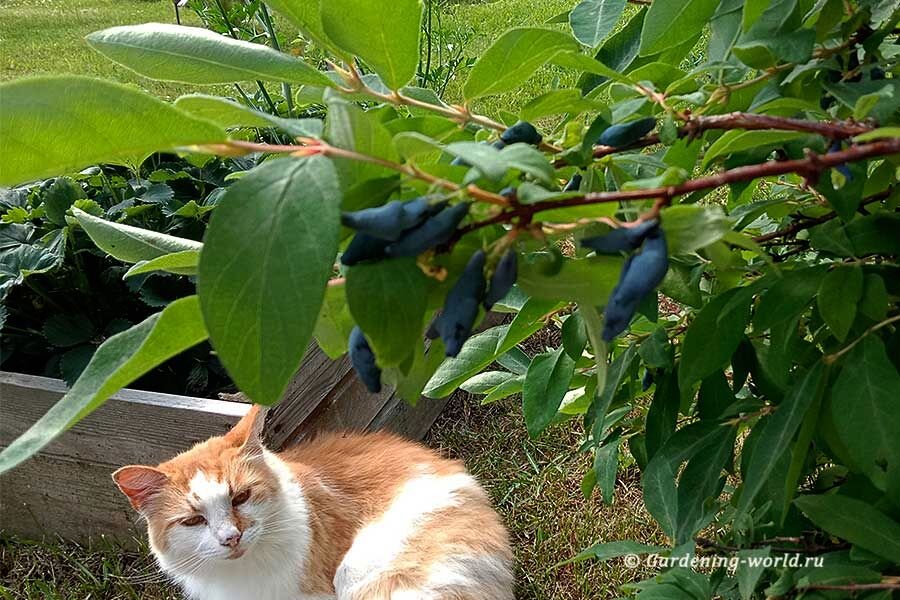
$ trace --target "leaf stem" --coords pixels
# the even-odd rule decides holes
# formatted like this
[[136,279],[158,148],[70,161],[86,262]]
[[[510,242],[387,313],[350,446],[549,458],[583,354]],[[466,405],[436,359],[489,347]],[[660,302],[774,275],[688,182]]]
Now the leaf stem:
[[827,364],[832,364],[835,362],[842,356],[850,351],[866,337],[870,334],[880,329],[900,320],[900,314],[886,319],[869,328],[858,338],[848,345],[837,352],[823,357],[823,361]]

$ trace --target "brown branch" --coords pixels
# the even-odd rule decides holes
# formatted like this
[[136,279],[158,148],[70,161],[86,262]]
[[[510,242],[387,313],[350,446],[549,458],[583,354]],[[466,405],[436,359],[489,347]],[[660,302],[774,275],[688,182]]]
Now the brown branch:
[[733,183],[793,173],[797,173],[809,179],[814,179],[824,170],[846,163],[900,153],[900,138],[891,138],[867,144],[857,145],[842,151],[821,155],[810,153],[807,158],[787,161],[771,161],[766,163],[735,168],[710,176],[698,178],[676,186],[641,190],[589,193],[583,196],[556,200],[543,201],[521,206],[519,210],[523,209],[533,214],[545,210],[601,203],[659,198],[669,201],[674,197]]
[[846,163],[895,154],[900,154],[900,138],[892,138],[867,144],[853,146],[845,150],[824,155],[809,154],[805,159],[786,161],[771,161],[766,163],[735,168],[715,175],[695,179],[676,186],[639,190],[591,193],[579,196],[557,200],[550,200],[515,206],[488,219],[474,223],[459,229],[455,240],[472,231],[491,225],[525,219],[531,220],[536,213],[553,209],[613,202],[656,199],[656,209],[669,204],[673,198],[702,190],[707,190],[734,183],[795,173],[813,181],[824,170]]
[[[806,132],[821,135],[830,139],[846,139],[873,130],[870,125],[853,121],[816,121],[740,112],[734,112],[730,114],[692,117],[678,131],[678,136],[692,138],[710,130],[730,130],[734,129],[753,130],[777,130]],[[594,147],[593,154],[594,158],[600,158],[614,153],[637,149],[661,143],[657,132],[646,136],[629,145],[617,147],[599,145]],[[555,166],[562,166],[566,164],[561,158]]]
[[[829,221],[837,217],[837,213],[833,211],[819,217],[807,218],[793,223],[782,229],[758,236],[754,237],[753,240],[758,243],[764,243],[779,238],[792,236],[801,231]],[[894,189],[890,188],[886,190],[863,199],[860,204],[860,208],[874,202],[888,198]]]

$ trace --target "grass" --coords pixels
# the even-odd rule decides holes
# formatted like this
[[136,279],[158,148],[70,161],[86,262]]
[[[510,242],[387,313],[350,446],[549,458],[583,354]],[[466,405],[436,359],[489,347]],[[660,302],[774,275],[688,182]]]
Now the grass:
[[[556,426],[534,442],[528,438],[517,401],[513,399],[483,407],[476,400],[463,394],[454,398],[425,441],[447,455],[463,459],[488,490],[511,532],[517,557],[518,599],[523,600],[570,600],[616,598],[619,585],[640,579],[650,574],[626,570],[620,560],[603,563],[587,562],[555,568],[556,564],[568,559],[584,548],[598,541],[636,539],[649,543],[662,540],[641,502],[636,473],[624,472],[617,483],[615,504],[607,506],[597,497],[583,499],[579,481],[590,465],[586,457],[575,453],[580,431],[571,423]],[[0,596],[20,600],[105,600],[122,599],[173,600],[180,598],[171,587],[162,582],[146,549],[128,551],[102,540],[88,547],[65,542],[35,543],[8,536],[0,538],[0,587]]]
[[[636,473],[625,472],[617,483],[615,504],[607,506],[597,497],[585,500],[580,493],[580,479],[590,466],[587,457],[575,453],[580,433],[572,422],[554,427],[536,441],[529,440],[516,399],[484,407],[465,395],[454,399],[426,439],[428,444],[464,461],[488,489],[511,532],[517,556],[518,599],[527,600],[563,600],[616,598],[618,586],[649,574],[626,570],[621,562],[583,563],[553,568],[594,542],[633,539],[651,543],[662,538],[642,504]],[[192,86],[150,81],[112,63],[91,50],[83,41],[86,33],[114,25],[148,22],[175,22],[170,0],[0,0],[0,81],[32,74],[67,73],[85,74],[130,83],[168,100],[195,90]],[[34,542],[0,534],[0,598],[31,600],[114,600],[123,599],[174,600],[180,597],[159,575],[145,546],[127,550],[101,539],[88,546],[61,541]],[[549,18],[572,7],[577,0],[499,0],[495,2],[446,2],[440,16],[440,39],[446,44],[465,41],[464,57],[476,58],[508,27],[542,25]],[[500,116],[556,84],[562,87],[574,85],[575,75],[550,67],[542,69],[518,91],[477,101],[473,110]],[[450,83],[445,97],[457,102],[467,72],[463,68]],[[183,23],[197,24],[190,11],[183,11]]]
[[[187,85],[151,81],[111,62],[91,49],[83,39],[87,34],[110,26],[154,22],[175,23],[173,3],[168,0],[1,0],[0,5],[0,80],[39,74],[78,74],[112,79],[120,82],[134,84],[151,93],[168,100],[197,89]],[[197,20],[190,11],[182,9],[183,24],[198,24]]]

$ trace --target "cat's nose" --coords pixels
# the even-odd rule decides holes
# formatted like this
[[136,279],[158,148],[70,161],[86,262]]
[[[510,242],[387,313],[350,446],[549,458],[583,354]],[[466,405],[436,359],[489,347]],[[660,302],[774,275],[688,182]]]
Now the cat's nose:
[[236,528],[232,528],[232,529],[224,533],[219,539],[221,545],[231,548],[235,548],[240,542],[243,533]]

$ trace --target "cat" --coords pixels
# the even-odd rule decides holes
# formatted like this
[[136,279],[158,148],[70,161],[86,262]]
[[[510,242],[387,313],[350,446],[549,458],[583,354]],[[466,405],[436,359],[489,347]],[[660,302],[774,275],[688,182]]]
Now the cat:
[[128,465],[114,472],[113,479],[132,505],[147,521],[150,545],[161,569],[193,600],[513,600],[512,554],[506,530],[484,491],[459,461],[444,459],[431,449],[387,433],[330,433],[277,453],[265,449],[259,436],[264,414],[256,405],[227,434],[207,440],[157,466]]

